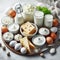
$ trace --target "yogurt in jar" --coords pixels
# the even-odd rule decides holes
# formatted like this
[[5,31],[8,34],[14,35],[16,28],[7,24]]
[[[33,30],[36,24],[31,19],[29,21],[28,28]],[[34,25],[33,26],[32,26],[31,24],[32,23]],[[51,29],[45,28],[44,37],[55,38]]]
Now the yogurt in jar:
[[51,26],[52,28],[53,22],[53,16],[49,14],[47,14],[46,16],[45,14],[45,19],[44,24],[45,26],[50,28]]
[[16,23],[20,25],[23,23],[24,23],[24,19],[22,15],[23,14],[17,14],[15,18],[15,23]]
[[41,27],[43,24],[44,13],[40,11],[35,11],[34,18],[34,23],[37,25]]

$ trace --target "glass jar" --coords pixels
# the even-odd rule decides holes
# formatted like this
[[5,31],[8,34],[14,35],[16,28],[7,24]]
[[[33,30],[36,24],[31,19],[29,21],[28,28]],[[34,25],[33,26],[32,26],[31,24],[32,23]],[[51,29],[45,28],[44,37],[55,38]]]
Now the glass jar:
[[43,24],[44,13],[40,11],[35,11],[34,18],[34,22],[37,26],[41,27]]
[[34,18],[33,20],[34,16],[33,18],[35,8],[34,5],[30,4],[25,4],[23,7],[23,16],[26,22],[27,21],[33,22]]
[[53,16],[49,14],[45,15],[44,25],[47,27],[50,27],[48,28],[52,27],[53,23]]
[[20,25],[24,23],[24,19],[22,15],[23,14],[17,14],[15,18],[15,23],[19,24]]
[[25,21],[28,21],[33,22],[34,18],[33,20],[33,14],[23,13],[23,17]]

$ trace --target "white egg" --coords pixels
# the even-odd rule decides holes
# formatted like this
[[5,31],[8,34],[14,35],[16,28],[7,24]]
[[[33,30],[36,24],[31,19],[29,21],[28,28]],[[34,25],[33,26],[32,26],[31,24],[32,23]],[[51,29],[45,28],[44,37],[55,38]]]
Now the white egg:
[[22,47],[21,43],[17,43],[14,48],[16,49],[14,50],[20,50]]
[[16,47],[14,46],[18,43],[16,41],[12,41],[8,44],[12,47]]
[[22,38],[22,35],[18,34],[14,36],[14,39],[17,41],[21,40],[19,39]]
[[58,29],[57,27],[53,27],[49,30],[52,30],[50,31],[55,33],[59,30]]
[[27,51],[25,47],[22,47],[20,51],[21,51],[22,54],[26,54],[27,52]]
[[56,51],[56,49],[55,48],[51,48],[50,50],[50,54],[54,54]]

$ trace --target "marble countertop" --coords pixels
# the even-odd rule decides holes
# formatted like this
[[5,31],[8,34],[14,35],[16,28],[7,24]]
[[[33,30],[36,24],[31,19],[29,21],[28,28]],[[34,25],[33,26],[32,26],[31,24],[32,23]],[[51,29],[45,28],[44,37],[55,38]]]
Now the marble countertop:
[[[0,48],[0,60],[59,60],[60,58],[60,47],[57,48],[57,52],[56,55],[53,56],[49,54],[50,53],[45,54],[46,58],[43,58],[39,56],[30,56],[32,57],[26,56],[16,55],[16,54],[12,52],[6,47],[6,51],[3,51],[1,47]],[[7,8],[10,6],[11,6],[17,2],[19,1],[17,0],[0,0],[0,17],[2,17],[3,13],[6,9]],[[30,3],[28,2],[32,3],[30,2],[34,3],[32,2],[37,3],[37,1],[33,0],[28,0],[30,1],[26,0],[19,0],[22,2],[20,3],[25,2],[26,2]],[[0,31],[0,44],[1,42],[3,46],[5,46],[3,42],[2,43],[1,34],[1,28]],[[11,57],[9,57],[6,55],[8,51],[9,52],[11,53]],[[1,18],[0,20],[0,29],[1,27]]]

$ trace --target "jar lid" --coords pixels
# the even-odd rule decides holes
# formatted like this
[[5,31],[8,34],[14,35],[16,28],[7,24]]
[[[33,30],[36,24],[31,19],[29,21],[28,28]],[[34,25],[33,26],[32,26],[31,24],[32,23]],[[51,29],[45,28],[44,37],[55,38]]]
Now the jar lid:
[[46,16],[45,14],[45,19],[53,19],[53,15],[49,14],[47,14]]
[[39,17],[43,17],[44,15],[45,14],[41,11],[35,11],[35,16]]

